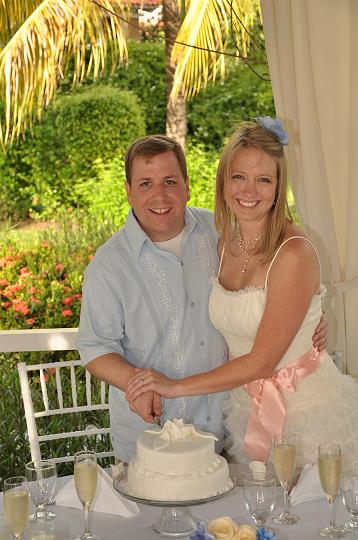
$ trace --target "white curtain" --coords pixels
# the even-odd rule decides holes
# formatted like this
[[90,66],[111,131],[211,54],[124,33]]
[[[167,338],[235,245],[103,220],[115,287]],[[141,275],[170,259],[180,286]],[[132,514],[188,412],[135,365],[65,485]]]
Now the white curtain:
[[329,291],[324,306],[328,316],[330,337],[328,351],[343,351],[343,370],[358,377],[358,16],[358,0],[261,0],[264,29],[269,67],[277,116],[282,119],[290,137],[289,154],[291,180],[298,210],[303,224],[318,248],[321,258],[323,279]]

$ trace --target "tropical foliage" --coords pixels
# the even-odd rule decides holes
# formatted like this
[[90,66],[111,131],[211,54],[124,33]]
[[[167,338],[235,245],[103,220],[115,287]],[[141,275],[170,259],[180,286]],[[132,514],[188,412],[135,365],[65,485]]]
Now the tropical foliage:
[[[124,0],[33,0],[0,0],[0,98],[4,103],[4,112],[0,119],[0,142],[4,146],[32,127],[35,118],[39,118],[43,109],[47,107],[53,98],[60,79],[65,76],[69,63],[73,62],[72,83],[82,81],[87,73],[92,73],[95,78],[106,69],[107,59],[110,55],[112,69],[127,58],[127,49],[122,27],[122,20],[126,16]],[[224,76],[224,56],[217,53],[224,53],[228,44],[234,42],[239,49],[235,54],[238,58],[251,53],[252,41],[249,30],[257,19],[259,12],[259,0],[186,0],[185,5],[186,14],[177,38],[178,42],[173,50],[173,60],[177,64],[173,90],[174,98],[181,92],[186,96],[196,94],[211,78],[215,79],[218,72]],[[164,12],[169,0],[163,0]],[[166,24],[173,25],[167,14]]]
[[260,16],[260,0],[188,0],[187,4],[188,8],[176,40],[172,54],[173,60],[177,67],[172,93],[174,97],[180,92],[187,97],[197,94],[201,88],[206,86],[209,80],[215,80],[219,74],[224,79],[225,67],[225,53],[234,45],[234,56],[238,59],[243,58],[246,62],[251,57],[257,63],[266,65],[266,59],[261,54],[256,40],[251,33],[252,28]]
[[[0,123],[0,140],[4,145],[32,126],[35,117],[40,118],[42,109],[47,106],[53,98],[58,82],[67,68],[70,58],[73,63],[73,82],[80,82],[88,72],[92,72],[95,77],[106,68],[106,60],[109,50],[114,67],[127,57],[127,48],[120,19],[106,17],[103,11],[88,0],[0,0],[0,95],[5,103],[5,118]],[[101,0],[102,6],[112,9],[114,2],[110,0]],[[117,1],[116,7],[124,17],[124,3]]]

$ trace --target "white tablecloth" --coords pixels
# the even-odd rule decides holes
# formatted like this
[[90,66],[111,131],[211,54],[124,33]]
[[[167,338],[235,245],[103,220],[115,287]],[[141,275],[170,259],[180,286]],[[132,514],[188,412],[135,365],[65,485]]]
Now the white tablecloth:
[[[151,526],[160,514],[161,508],[144,505],[139,505],[141,515],[130,518],[124,518],[107,514],[91,512],[91,527],[93,531],[101,535],[103,540],[160,540],[166,538],[154,532]],[[320,538],[317,533],[318,529],[329,524],[329,506],[327,501],[320,500],[300,504],[293,507],[293,512],[302,518],[298,524],[290,526],[280,526],[273,524],[269,518],[266,524],[275,528],[277,540],[311,540]],[[251,518],[246,510],[241,487],[236,487],[231,493],[219,500],[191,508],[193,514],[201,520],[206,521],[222,516],[229,516],[239,524],[247,523],[252,524]],[[56,540],[70,540],[83,531],[83,511],[55,506],[54,509],[57,515],[55,519],[55,532]],[[337,524],[342,524],[351,518],[338,497],[336,503]],[[281,513],[283,499],[280,487],[276,507],[273,514]],[[238,465],[230,465],[230,471],[238,473]],[[2,513],[2,493],[0,499],[0,513]],[[63,479],[59,478],[57,484],[61,487]],[[347,533],[347,538],[353,538],[353,536]],[[27,532],[24,536],[24,540],[28,539]]]

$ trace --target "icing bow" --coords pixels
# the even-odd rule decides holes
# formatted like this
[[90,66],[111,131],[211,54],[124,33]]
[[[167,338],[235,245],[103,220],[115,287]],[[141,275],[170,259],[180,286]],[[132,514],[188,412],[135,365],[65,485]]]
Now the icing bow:
[[171,442],[191,436],[191,435],[202,438],[209,438],[214,440],[218,440],[212,433],[197,432],[193,424],[184,424],[183,419],[173,419],[173,421],[167,420],[164,425],[160,431],[155,430],[144,430],[149,433],[154,433],[158,435],[158,436],[154,442],[154,448],[159,449],[167,447]]

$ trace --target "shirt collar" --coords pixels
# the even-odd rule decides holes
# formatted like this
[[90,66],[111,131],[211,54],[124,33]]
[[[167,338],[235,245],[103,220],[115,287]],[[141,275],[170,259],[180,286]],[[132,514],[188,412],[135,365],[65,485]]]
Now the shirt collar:
[[[131,209],[128,214],[125,224],[125,228],[129,238],[132,247],[137,258],[140,256],[142,248],[145,243],[148,243],[155,247],[156,247],[148,236],[143,230],[139,224],[133,213],[133,209]],[[185,222],[185,233],[183,243],[184,244],[189,236],[197,225],[201,227],[190,209],[191,208],[186,208],[184,216]]]

